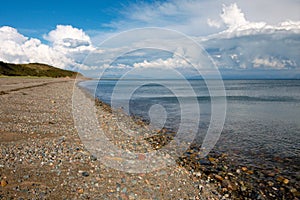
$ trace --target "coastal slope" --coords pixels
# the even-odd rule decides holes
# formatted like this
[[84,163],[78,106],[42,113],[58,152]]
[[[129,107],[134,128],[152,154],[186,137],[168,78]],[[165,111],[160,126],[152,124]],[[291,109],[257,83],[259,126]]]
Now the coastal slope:
[[17,64],[7,63],[0,61],[0,76],[27,76],[48,77],[56,78],[61,77],[69,77],[74,78],[79,74],[76,72],[60,69],[49,65],[37,63],[21,64]]

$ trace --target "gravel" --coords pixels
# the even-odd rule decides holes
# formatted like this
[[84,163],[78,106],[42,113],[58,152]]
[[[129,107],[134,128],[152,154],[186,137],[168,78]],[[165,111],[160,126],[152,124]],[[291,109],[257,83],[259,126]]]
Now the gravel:
[[[185,168],[179,165],[170,166],[152,173],[128,173],[110,168],[104,165],[99,158],[89,152],[82,143],[74,126],[72,114],[72,93],[75,81],[70,79],[22,78],[0,78],[1,89],[0,94],[1,103],[0,130],[0,178],[1,182],[0,199],[219,199],[224,197],[217,190],[214,185],[195,177]],[[99,112],[108,118],[101,121],[109,127],[115,127],[111,120],[113,115],[106,106],[98,105]],[[128,140],[117,140],[116,144],[127,148],[133,148]],[[114,131],[110,137],[120,137]]]

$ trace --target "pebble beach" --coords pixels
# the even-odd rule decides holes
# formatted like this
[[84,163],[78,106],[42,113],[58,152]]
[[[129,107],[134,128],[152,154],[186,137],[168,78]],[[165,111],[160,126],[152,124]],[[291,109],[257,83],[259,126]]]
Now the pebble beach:
[[[53,79],[43,78],[0,78],[1,91],[0,144],[0,177],[1,181],[0,192],[0,199],[132,199],[223,199],[227,197],[218,191],[216,184],[200,178],[201,172],[194,172],[179,164],[148,173],[128,173],[111,168],[102,164],[101,159],[91,154],[82,143],[75,127],[72,114],[72,94],[75,80],[66,78]],[[97,103],[97,107],[103,125],[104,122],[114,136],[114,115],[106,104]],[[145,145],[145,148],[151,148],[151,145]]]

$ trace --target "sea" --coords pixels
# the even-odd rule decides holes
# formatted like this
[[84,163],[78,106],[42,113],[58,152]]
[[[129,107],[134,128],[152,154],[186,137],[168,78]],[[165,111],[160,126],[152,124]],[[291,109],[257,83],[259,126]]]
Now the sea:
[[[197,135],[194,141],[200,145],[202,143],[212,119],[212,98],[221,98],[225,99],[226,107],[226,112],[224,124],[221,134],[216,144],[213,149],[214,152],[225,153],[229,156],[229,160],[240,165],[252,166],[263,169],[272,169],[277,168],[287,176],[299,176],[300,167],[300,80],[223,80],[224,86],[224,96],[211,97],[212,91],[223,89],[218,86],[208,86],[204,80],[151,80],[153,81],[104,79],[102,80],[90,80],[82,82],[79,85],[94,94],[96,98],[117,108],[123,108],[123,104],[127,104],[127,114],[140,118],[149,123],[152,121],[156,122],[158,127],[165,127],[176,132],[182,122],[182,113],[181,108],[184,106],[189,112],[185,114],[192,123],[194,120],[198,127]],[[200,109],[200,119],[198,112],[193,112]],[[167,88],[170,84],[173,88]],[[157,115],[152,114],[157,111]]]

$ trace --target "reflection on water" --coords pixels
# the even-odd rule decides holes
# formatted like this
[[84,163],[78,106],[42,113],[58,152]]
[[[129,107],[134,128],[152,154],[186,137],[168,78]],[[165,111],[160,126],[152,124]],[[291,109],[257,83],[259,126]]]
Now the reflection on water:
[[[267,167],[277,165],[288,171],[299,171],[300,157],[300,80],[225,80],[224,83],[226,89],[227,101],[227,114],[225,123],[222,134],[214,150],[222,152],[227,152],[236,162]],[[142,117],[146,120],[150,120],[148,112],[152,105],[158,104],[163,106],[167,115],[165,126],[177,131],[181,118],[179,98],[185,98],[184,102],[191,112],[189,113],[190,121],[194,121],[193,110],[198,105],[201,111],[199,132],[197,141],[200,144],[206,133],[211,114],[210,96],[204,81],[200,80],[190,80],[198,100],[197,104],[188,100],[194,96],[179,80],[164,80],[170,83],[180,91],[180,95],[174,95],[172,91],[162,85],[156,84],[149,84],[139,87],[133,94],[130,99],[130,105],[129,114]],[[80,83],[82,86],[90,90],[97,87],[96,96],[101,100],[107,103],[111,103],[111,98],[112,92],[117,81],[115,80],[103,80],[98,82],[94,80]],[[129,80],[117,91],[113,91],[118,94],[122,94],[122,91],[126,91],[126,87],[131,87],[134,80]],[[116,102],[123,102],[122,95],[118,95]],[[212,89],[217,90],[221,88],[216,87]]]

